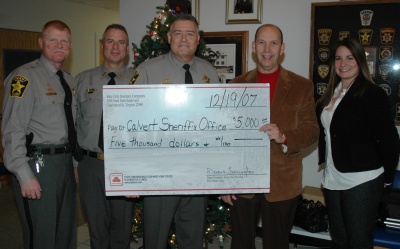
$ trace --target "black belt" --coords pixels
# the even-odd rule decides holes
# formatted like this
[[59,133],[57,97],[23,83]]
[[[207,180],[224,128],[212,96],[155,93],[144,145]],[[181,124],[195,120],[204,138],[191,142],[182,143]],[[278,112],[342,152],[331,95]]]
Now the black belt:
[[70,146],[66,145],[62,145],[48,146],[50,147],[35,145],[31,145],[31,153],[39,152],[43,154],[58,154],[69,153],[73,152],[73,150]]
[[82,148],[83,155],[85,155],[91,157],[96,158],[100,160],[104,160],[104,153],[94,152],[83,149]]

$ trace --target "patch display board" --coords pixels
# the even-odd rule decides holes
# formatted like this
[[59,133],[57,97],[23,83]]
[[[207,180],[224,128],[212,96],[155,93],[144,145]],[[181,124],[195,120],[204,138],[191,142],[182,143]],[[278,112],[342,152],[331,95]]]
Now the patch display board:
[[389,96],[392,107],[393,118],[398,126],[400,123],[400,91],[399,87],[400,79],[400,24],[399,20],[400,12],[400,1],[394,1],[382,0],[377,2],[368,1],[334,2],[316,3],[312,3],[311,47],[310,62],[310,77],[315,85],[315,92],[314,96],[316,101],[323,94],[327,86],[329,79],[329,61],[335,57],[331,52],[333,46],[340,40],[348,36],[359,41],[363,45],[366,52],[367,59],[370,72],[375,82],[383,88]]

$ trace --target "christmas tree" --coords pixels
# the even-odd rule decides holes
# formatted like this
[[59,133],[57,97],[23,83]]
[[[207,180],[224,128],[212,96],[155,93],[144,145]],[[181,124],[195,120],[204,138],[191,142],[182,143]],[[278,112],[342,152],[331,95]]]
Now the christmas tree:
[[[139,46],[132,42],[132,48],[134,57],[133,66],[135,68],[140,64],[145,61],[152,58],[165,54],[169,52],[170,48],[168,41],[167,34],[169,30],[171,22],[174,16],[182,12],[182,10],[178,5],[171,9],[167,1],[165,5],[156,7],[157,11],[157,15],[150,24],[146,26],[148,30],[142,39]],[[209,58],[208,54],[208,50],[205,43],[203,39],[201,38],[196,52],[196,56],[208,60]]]
[[[133,67],[135,68],[143,62],[149,59],[168,53],[170,49],[168,42],[167,35],[173,17],[182,11],[179,6],[171,8],[170,7],[167,0],[166,5],[156,7],[157,11],[157,15],[150,24],[146,26],[148,30],[142,39],[139,46],[133,43],[132,44],[132,48],[134,56]],[[208,243],[213,243],[217,238],[220,248],[223,248],[224,238],[230,235],[230,215],[228,205],[222,203],[216,196],[210,196],[209,203],[207,210],[207,227],[204,238],[204,248],[208,248]],[[143,236],[143,211],[143,201],[139,201],[135,206],[132,231],[133,237],[136,239]],[[196,56],[210,61],[209,52],[203,39],[201,38],[196,52]],[[171,230],[168,248],[173,249],[177,248],[177,243],[174,231],[174,227]]]

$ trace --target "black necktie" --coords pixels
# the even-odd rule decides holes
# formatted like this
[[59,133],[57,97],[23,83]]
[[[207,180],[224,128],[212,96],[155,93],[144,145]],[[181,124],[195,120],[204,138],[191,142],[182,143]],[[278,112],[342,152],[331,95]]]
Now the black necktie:
[[59,76],[61,84],[64,89],[65,95],[64,104],[64,108],[67,122],[68,130],[68,139],[69,145],[71,149],[74,149],[76,144],[76,133],[73,119],[72,110],[71,103],[72,105],[72,95],[71,90],[68,84],[64,78],[63,75],[63,71],[59,70],[55,73]]
[[193,84],[193,79],[191,74],[189,70],[190,66],[189,64],[184,64],[183,67],[186,71],[185,74],[185,84]]
[[[101,150],[104,151],[104,143],[103,126],[103,113],[102,115],[100,129],[99,134],[98,145]],[[115,85],[115,81],[114,79],[116,75],[114,72],[111,72],[107,75],[111,78],[110,79],[107,85]]]

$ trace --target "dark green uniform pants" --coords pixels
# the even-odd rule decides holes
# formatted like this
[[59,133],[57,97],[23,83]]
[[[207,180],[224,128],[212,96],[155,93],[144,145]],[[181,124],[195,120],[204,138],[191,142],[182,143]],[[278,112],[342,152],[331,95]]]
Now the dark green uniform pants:
[[21,216],[23,227],[24,249],[71,249],[76,248],[77,225],[76,198],[76,186],[73,174],[72,158],[70,153],[66,154],[44,155],[44,167],[41,167],[39,173],[37,173],[32,159],[29,163],[39,182],[41,187],[41,199],[37,200],[30,200],[22,197],[20,185],[14,176],[13,182],[18,208]]
[[104,161],[98,159],[85,156],[84,160],[80,161],[78,169],[80,198],[83,210],[88,220],[91,249],[129,249],[132,235],[133,200],[122,196],[106,196],[105,191]]

